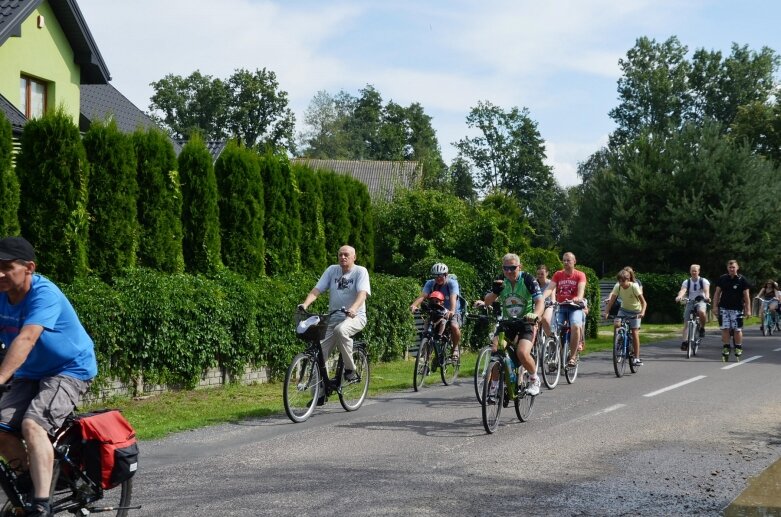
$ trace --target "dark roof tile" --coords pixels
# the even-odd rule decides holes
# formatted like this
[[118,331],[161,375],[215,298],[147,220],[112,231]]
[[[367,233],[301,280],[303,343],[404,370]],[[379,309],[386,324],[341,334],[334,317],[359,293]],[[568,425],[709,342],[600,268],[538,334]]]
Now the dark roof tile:
[[396,187],[410,188],[419,182],[419,163],[411,161],[382,161],[360,160],[329,160],[302,158],[295,158],[291,162],[305,165],[316,170],[330,170],[334,172],[351,176],[367,185],[370,195],[375,199],[392,199]]

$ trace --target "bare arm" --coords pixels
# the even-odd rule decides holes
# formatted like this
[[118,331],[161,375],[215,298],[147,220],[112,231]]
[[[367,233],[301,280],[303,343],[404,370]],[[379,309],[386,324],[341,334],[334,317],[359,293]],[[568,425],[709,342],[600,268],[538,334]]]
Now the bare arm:
[[409,309],[413,312],[418,309],[420,305],[427,296],[425,292],[421,292],[421,293],[412,303]]
[[612,293],[611,293],[607,302],[605,310],[605,316],[604,314],[605,319],[607,319],[613,304],[614,303],[616,298],[616,294]]
[[301,305],[302,305],[304,309],[307,309],[312,302],[314,302],[317,297],[321,294],[319,290],[316,288],[314,288],[309,292],[304,301]]
[[365,291],[359,291],[357,295],[356,299],[352,305],[347,309],[347,315],[350,317],[354,317],[357,313],[358,310],[365,301],[367,297],[368,293]]
[[750,298],[749,289],[745,289],[743,292],[744,315],[746,317],[751,317],[751,303]]
[[39,325],[24,325],[19,334],[12,342],[0,367],[0,383],[6,383],[12,377],[15,372],[24,362],[32,349],[38,340],[43,331],[43,327]]
[[718,313],[718,307],[720,300],[721,292],[721,288],[717,285],[715,292],[712,305],[712,311],[716,316]]

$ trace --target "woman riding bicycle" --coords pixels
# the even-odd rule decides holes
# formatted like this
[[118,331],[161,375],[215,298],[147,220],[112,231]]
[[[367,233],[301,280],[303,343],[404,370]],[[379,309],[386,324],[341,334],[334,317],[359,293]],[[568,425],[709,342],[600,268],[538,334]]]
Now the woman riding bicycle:
[[[758,293],[756,297],[760,299],[761,305],[760,315],[764,314],[766,310],[777,311],[779,307],[779,301],[781,301],[781,291],[778,290],[778,285],[774,280],[769,279]],[[763,330],[764,324],[764,320],[761,320],[760,325],[760,330]]]

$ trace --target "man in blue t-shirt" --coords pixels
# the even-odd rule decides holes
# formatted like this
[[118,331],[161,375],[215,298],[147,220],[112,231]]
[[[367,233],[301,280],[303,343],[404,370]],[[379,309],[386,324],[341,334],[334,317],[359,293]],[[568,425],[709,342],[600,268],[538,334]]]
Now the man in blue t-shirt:
[[432,292],[437,291],[442,293],[445,301],[444,306],[447,311],[444,318],[449,318],[451,322],[451,334],[453,346],[453,358],[457,361],[459,358],[459,347],[461,336],[460,327],[462,324],[462,309],[459,305],[460,289],[457,279],[454,275],[449,275],[449,270],[447,265],[443,263],[435,263],[431,269],[431,274],[433,278],[426,281],[423,286],[421,294],[412,302],[410,309],[413,313],[419,309],[421,303],[430,296]]
[[[19,464],[29,471],[34,490],[33,515],[50,515],[49,498],[53,466],[53,450],[50,438],[73,410],[97,373],[97,367],[93,341],[82,326],[71,304],[57,286],[46,278],[36,273],[35,253],[31,244],[22,237],[7,237],[0,240],[0,337],[5,348],[5,354],[0,365],[0,385],[13,381],[8,391],[0,399],[0,444],[0,453],[9,464]],[[18,431],[23,436],[27,451],[17,436]]]

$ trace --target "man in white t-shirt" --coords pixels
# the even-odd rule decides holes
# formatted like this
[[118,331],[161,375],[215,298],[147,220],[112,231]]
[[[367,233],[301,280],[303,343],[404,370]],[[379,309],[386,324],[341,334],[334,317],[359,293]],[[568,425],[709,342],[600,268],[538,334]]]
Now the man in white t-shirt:
[[684,298],[689,298],[684,313],[684,321],[681,350],[686,350],[688,346],[688,326],[687,324],[691,310],[696,310],[700,324],[700,338],[704,337],[706,320],[707,303],[710,302],[709,281],[700,276],[700,266],[696,264],[692,264],[690,268],[691,279],[684,280],[678,293],[675,300],[679,302]]
[[370,294],[369,274],[366,268],[355,264],[356,254],[354,247],[346,245],[338,250],[338,263],[328,267],[299,307],[305,310],[322,292],[329,291],[329,313],[345,307],[347,313],[337,312],[331,316],[327,333],[321,344],[324,357],[328,358],[335,344],[339,348],[344,364],[344,378],[349,381],[357,380],[354,362],[352,357],[353,341],[352,336],[364,328],[367,322],[365,300]]

